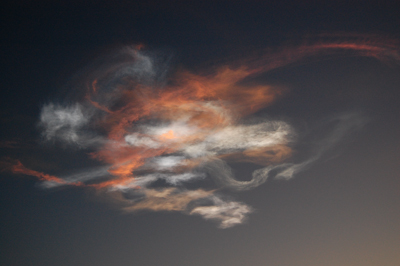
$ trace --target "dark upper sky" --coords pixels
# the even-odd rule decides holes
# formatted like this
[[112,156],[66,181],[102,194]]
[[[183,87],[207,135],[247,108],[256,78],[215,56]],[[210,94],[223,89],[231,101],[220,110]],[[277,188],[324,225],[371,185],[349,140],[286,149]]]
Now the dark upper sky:
[[[345,135],[311,165],[287,181],[272,179],[251,191],[224,191],[232,198],[254,208],[246,223],[220,230],[213,222],[178,212],[143,212],[122,214],[120,210],[88,189],[71,187],[53,190],[42,190],[34,177],[0,172],[0,265],[237,265],[300,266],[373,265],[398,266],[400,259],[400,145],[399,104],[400,69],[398,55],[385,55],[391,60],[381,61],[354,52],[318,57],[288,64],[267,73],[261,73],[248,82],[275,84],[287,88],[285,95],[257,115],[286,121],[297,129],[299,141],[294,148],[293,160],[306,160],[323,137],[332,128],[319,126],[333,117],[349,113],[362,115],[363,126]],[[236,62],[248,57],[299,45],[322,34],[333,34],[335,42],[345,42],[350,39],[368,43],[388,43],[388,39],[397,39],[400,27],[399,8],[395,1],[293,1],[152,1],[142,2],[126,1],[16,1],[2,6],[1,23],[2,83],[0,113],[1,129],[1,157],[17,159],[35,170],[57,175],[65,168],[93,167],[77,150],[40,143],[40,129],[37,125],[42,106],[51,102],[60,102],[96,63],[100,58],[126,46],[144,44],[146,50],[172,56],[171,69],[188,69],[194,72],[232,61]],[[232,163],[232,168],[238,179],[247,180],[256,166],[246,163]]]

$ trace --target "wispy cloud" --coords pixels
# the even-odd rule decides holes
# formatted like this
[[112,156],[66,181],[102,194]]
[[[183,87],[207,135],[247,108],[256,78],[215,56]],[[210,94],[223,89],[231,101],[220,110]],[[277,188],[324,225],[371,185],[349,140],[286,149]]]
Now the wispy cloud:
[[[26,168],[20,161],[3,160],[2,167],[14,173],[35,176],[41,181],[44,188],[69,185],[89,187],[120,194],[120,199],[126,211],[148,210],[153,211],[177,211],[192,215],[199,215],[208,220],[218,221],[221,228],[227,228],[244,222],[253,209],[244,203],[226,199],[214,189],[207,189],[202,186],[202,180],[210,178],[214,180],[217,188],[237,190],[248,190],[259,186],[271,178],[288,180],[312,165],[349,133],[363,125],[365,119],[357,113],[346,113],[326,119],[325,124],[332,129],[311,147],[311,155],[301,162],[290,161],[297,140],[295,128],[287,122],[278,119],[264,118],[251,119],[253,115],[283,96],[285,89],[279,86],[260,84],[245,85],[245,80],[268,71],[308,57],[345,52],[354,55],[375,57],[380,60],[399,60],[398,46],[378,41],[352,41],[343,42],[322,42],[283,49],[278,52],[235,62],[217,68],[213,71],[197,74],[182,70],[172,73],[168,72],[168,59],[162,60],[154,54],[128,47],[121,50],[114,59],[94,69],[83,97],[75,102],[67,101],[59,104],[49,103],[42,107],[39,124],[45,141],[63,144],[67,148],[78,148],[88,153],[90,158],[99,162],[99,166],[76,171],[69,175],[61,174],[54,176]],[[235,178],[230,165],[236,162],[249,162],[260,166],[249,181],[241,181]],[[15,144],[3,142],[9,146]]]

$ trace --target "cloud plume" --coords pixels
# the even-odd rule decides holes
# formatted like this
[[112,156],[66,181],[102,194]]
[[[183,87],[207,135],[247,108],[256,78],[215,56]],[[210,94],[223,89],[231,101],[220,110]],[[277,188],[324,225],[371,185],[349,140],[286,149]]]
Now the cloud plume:
[[[44,141],[63,144],[66,149],[71,148],[85,151],[91,159],[98,162],[98,166],[77,171],[69,176],[62,173],[55,176],[28,169],[19,161],[3,161],[3,168],[16,174],[23,174],[37,177],[45,188],[70,185],[92,188],[118,194],[125,211],[176,211],[192,215],[199,215],[208,220],[218,221],[220,228],[228,228],[244,222],[253,209],[244,203],[226,199],[221,193],[228,190],[248,190],[258,187],[270,178],[288,180],[314,163],[329,149],[355,129],[360,127],[366,121],[357,113],[337,115],[326,123],[333,126],[333,130],[320,139],[309,157],[299,162],[290,161],[296,141],[296,129],[287,122],[278,119],[262,118],[252,119],[253,115],[262,110],[284,95],[285,89],[276,85],[254,84],[248,85],[245,81],[273,69],[310,57],[328,54],[346,54],[372,57],[385,61],[397,61],[399,57],[397,46],[377,41],[320,42],[283,49],[278,52],[235,62],[216,68],[211,72],[197,74],[182,70],[168,73],[168,59],[164,62],[154,54],[128,47],[121,50],[115,60],[100,66],[89,77],[82,97],[73,102],[69,100],[62,103],[49,103],[42,107],[39,124]],[[248,181],[241,181],[234,176],[231,166],[236,162],[245,162],[260,165]],[[201,187],[204,179],[213,179],[216,187],[212,188]]]

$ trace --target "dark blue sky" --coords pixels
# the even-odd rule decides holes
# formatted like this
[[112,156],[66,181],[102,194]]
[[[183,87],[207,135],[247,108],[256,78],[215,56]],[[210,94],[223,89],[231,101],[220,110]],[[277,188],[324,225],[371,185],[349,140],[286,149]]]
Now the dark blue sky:
[[[256,77],[254,82],[283,85],[289,89],[285,96],[257,115],[283,119],[298,129],[300,141],[292,158],[300,161],[308,156],[330,128],[319,125],[338,114],[357,112],[366,120],[363,127],[345,136],[312,165],[288,181],[272,179],[250,191],[228,191],[229,196],[254,208],[246,223],[227,229],[218,229],[215,223],[177,212],[142,212],[125,214],[108,201],[89,189],[71,187],[54,190],[42,190],[34,177],[0,172],[0,265],[11,265],[203,265],[334,266],[338,265],[397,266],[400,260],[400,180],[400,141],[399,108],[400,66],[396,58],[385,62],[351,53],[318,57],[287,65]],[[188,69],[194,72],[269,51],[295,46],[322,34],[334,34],[337,41],[354,40],[368,42],[396,39],[400,28],[399,7],[394,1],[274,1],[148,1],[144,3],[132,1],[16,1],[1,6],[1,52],[2,56],[0,122],[1,157],[18,159],[35,170],[57,174],[64,168],[91,166],[83,154],[63,147],[40,143],[40,131],[37,125],[42,106],[52,101],[61,101],[82,78],[104,56],[127,45],[144,44],[147,50],[172,55],[171,69]],[[247,180],[255,166],[245,163],[231,164],[238,179]]]

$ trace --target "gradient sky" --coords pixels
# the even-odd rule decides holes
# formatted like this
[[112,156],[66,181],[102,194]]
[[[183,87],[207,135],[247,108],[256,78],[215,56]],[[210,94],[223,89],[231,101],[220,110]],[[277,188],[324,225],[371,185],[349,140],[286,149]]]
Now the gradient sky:
[[[2,70],[0,153],[0,265],[117,265],[199,265],[335,266],[400,266],[400,124],[400,69],[399,8],[394,1],[309,1],[203,1],[148,1],[144,3],[132,1],[109,1],[105,4],[94,1],[15,1],[2,7],[1,33]],[[225,160],[238,181],[251,181],[253,171],[271,165],[279,165],[257,186],[237,186],[220,177],[208,178],[216,172],[195,168],[205,178],[178,188],[178,196],[194,190],[212,191],[207,203],[190,203],[186,210],[130,212],[138,206],[130,203],[129,195],[108,193],[115,183],[98,189],[104,180],[50,188],[49,175],[64,178],[80,169],[92,170],[104,165],[119,170],[119,160],[92,160],[87,152],[101,151],[97,143],[93,149],[83,136],[78,144],[89,150],[67,144],[62,134],[49,132],[50,124],[42,114],[53,115],[59,106],[71,106],[86,99],[84,87],[108,90],[106,85],[91,85],[95,76],[116,72],[116,54],[145,55],[158,70],[168,69],[167,76],[174,76],[171,91],[179,90],[178,84],[206,84],[218,87],[195,99],[204,104],[216,98],[229,102],[235,117],[245,117],[227,126],[239,128],[247,122],[255,126],[273,120],[289,125],[293,134],[276,143],[278,150],[290,148],[290,155],[278,162],[272,159],[260,167],[258,157],[250,156],[251,160],[229,160],[254,149],[255,145],[232,151],[231,146],[215,155]],[[221,218],[208,219],[203,206],[225,206],[220,199],[246,216],[224,227]],[[252,90],[267,93],[270,103],[256,107],[248,103],[244,93]],[[120,118],[117,107],[110,105],[107,94],[102,98],[92,93],[90,98],[113,108],[108,116],[100,112],[107,125]],[[288,167],[286,163],[302,166],[292,176],[278,179],[281,167]],[[226,68],[239,70],[223,82],[217,77]],[[157,192],[170,186],[166,177],[154,185]],[[149,128],[155,121],[140,120],[146,130],[140,134],[152,134]],[[157,175],[155,167],[149,169],[131,169]],[[157,97],[150,96],[148,102],[159,103]],[[184,157],[194,165],[196,157]],[[215,127],[223,132],[226,128],[217,123]],[[181,114],[183,109],[179,108],[171,114]],[[148,156],[156,162],[159,154]],[[234,85],[234,96],[228,91]],[[17,160],[24,165],[15,168]],[[114,175],[118,181],[125,175]],[[210,121],[210,115],[200,121]],[[212,139],[219,139],[207,131]],[[127,205],[131,211],[122,211]],[[228,83],[239,76],[233,84]]]

